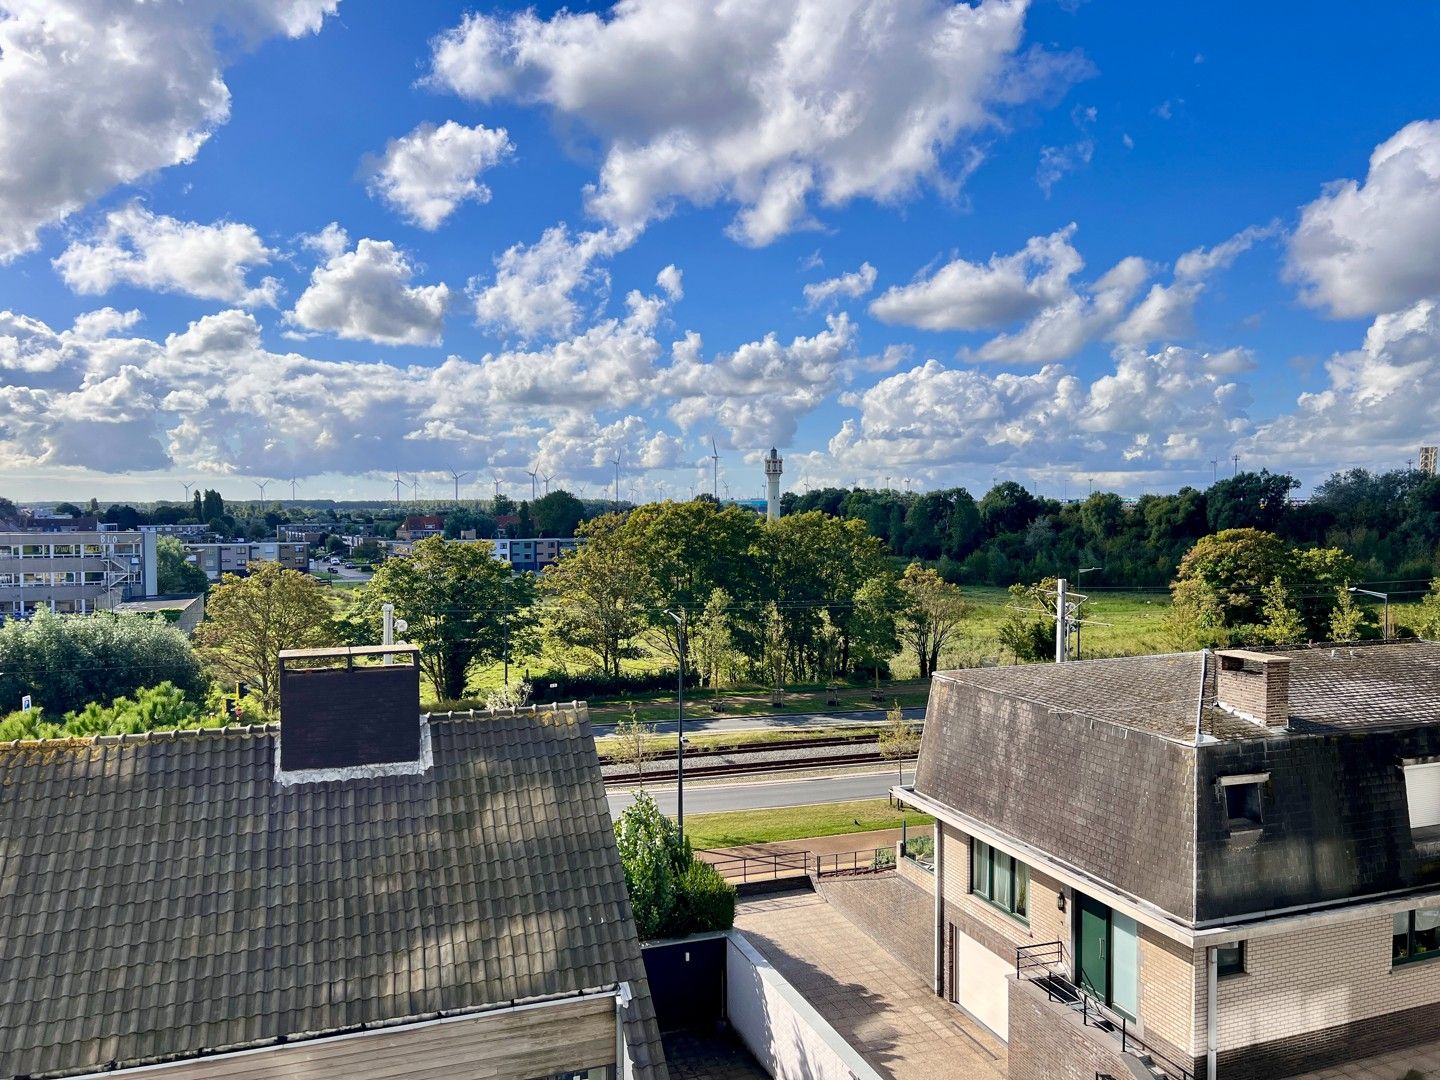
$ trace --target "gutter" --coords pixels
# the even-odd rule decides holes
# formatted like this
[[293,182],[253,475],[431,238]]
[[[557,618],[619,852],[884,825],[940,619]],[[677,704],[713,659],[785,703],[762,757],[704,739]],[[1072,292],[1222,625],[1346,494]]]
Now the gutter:
[[1346,923],[1371,915],[1384,915],[1422,905],[1440,906],[1440,887],[1433,885],[1247,913],[1242,916],[1188,923],[1150,902],[1124,892],[1037,847],[1001,834],[984,824],[908,787],[892,786],[890,795],[980,839],[1071,887],[1087,893],[1176,942],[1192,948],[1238,942],[1244,939],[1277,935],[1294,929]]

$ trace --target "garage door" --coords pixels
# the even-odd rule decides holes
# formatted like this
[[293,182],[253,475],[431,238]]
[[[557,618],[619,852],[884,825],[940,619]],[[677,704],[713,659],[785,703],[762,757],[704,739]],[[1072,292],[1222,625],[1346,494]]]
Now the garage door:
[[1008,1041],[1008,989],[1007,976],[1013,973],[1013,966],[952,926],[953,953],[952,985],[955,1002],[1002,1039]]

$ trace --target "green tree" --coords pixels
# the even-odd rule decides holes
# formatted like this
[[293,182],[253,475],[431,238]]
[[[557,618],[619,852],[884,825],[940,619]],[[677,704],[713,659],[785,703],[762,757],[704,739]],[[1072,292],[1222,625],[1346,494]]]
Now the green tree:
[[1054,599],[1048,594],[1054,585],[1053,580],[1048,580],[1028,586],[1018,584],[1010,586],[1005,616],[997,633],[999,643],[1010,651],[1016,663],[1037,661],[1054,657],[1055,630]]
[[721,681],[732,682],[736,652],[731,633],[731,615],[729,597],[723,589],[714,588],[702,612],[690,622],[687,634],[694,661],[694,670],[702,683],[708,682],[717,694]]
[[257,694],[265,711],[272,716],[279,710],[278,670],[280,650],[328,646],[336,641],[331,608],[318,584],[309,576],[268,562],[259,564],[246,578],[227,573],[211,590],[206,605],[206,618],[195,631],[194,640],[208,667],[227,683],[247,683]]
[[1432,641],[1440,641],[1440,578],[1434,578],[1430,584],[1430,592],[1420,600],[1420,611],[1415,627],[1415,631],[1419,637]]
[[225,504],[221,495],[214,490],[206,489],[201,500],[201,510],[199,515],[200,519],[208,522],[216,519],[225,517]]
[[208,589],[209,582],[205,572],[188,560],[184,545],[175,537],[161,536],[156,541],[157,561],[157,588],[159,593],[168,595],[202,593]]
[[1297,609],[1291,605],[1289,592],[1280,578],[1276,577],[1262,589],[1262,633],[1264,640],[1271,644],[1283,646],[1301,644],[1305,639],[1306,627]]
[[900,639],[915,653],[920,678],[928,678],[937,668],[941,652],[958,631],[967,610],[960,588],[943,580],[936,571],[912,562],[898,582],[906,602],[899,619]]
[[110,701],[157,682],[168,681],[196,699],[204,695],[207,679],[186,637],[161,619],[143,615],[53,615],[42,608],[28,621],[10,620],[0,627],[0,708],[18,708],[25,694],[54,718],[97,701]]
[[1356,604],[1353,595],[1345,584],[1336,590],[1336,603],[1331,613],[1329,625],[1331,640],[1337,642],[1349,642],[1358,640],[1361,636],[1362,628],[1367,621],[1366,612]]
[[921,741],[920,729],[911,721],[906,718],[901,707],[896,701],[886,715],[886,724],[878,736],[878,749],[883,758],[897,761],[898,783],[903,784],[904,763],[918,754]]
[[578,532],[584,543],[543,570],[539,586],[546,601],[544,608],[550,637],[562,641],[588,654],[606,675],[619,676],[622,660],[638,655],[635,642],[647,624],[647,615],[640,600],[648,586],[643,566],[637,564],[621,533],[622,519],[619,514],[606,514],[586,522]]
[[495,519],[484,512],[464,507],[458,507],[446,514],[443,535],[447,539],[458,539],[466,532],[473,532],[477,538],[490,539],[496,535],[497,527]]
[[575,536],[575,530],[585,518],[585,509],[581,501],[569,492],[562,489],[558,489],[536,500],[532,508],[532,515],[538,536],[567,538]]
[[1218,481],[1207,491],[1207,510],[1209,526],[1213,532],[1240,529],[1276,530],[1284,518],[1288,505],[1290,492],[1300,486],[1300,481],[1288,475],[1271,473],[1263,468],[1259,473],[1246,472]]
[[638,776],[637,787],[644,791],[645,764],[657,754],[648,724],[640,719],[634,702],[629,702],[627,716],[617,722],[612,736],[614,749],[609,753],[610,761],[630,767]]
[[378,569],[367,588],[367,599],[377,611],[382,602],[394,603],[396,614],[408,623],[405,639],[421,647],[421,668],[440,700],[455,700],[465,696],[470,665],[500,660],[506,653],[507,643],[527,632],[534,623],[535,581],[533,575],[513,573],[507,563],[494,558],[494,546],[486,542],[459,544],[432,536],[415,544],[409,557],[389,560]]
[[1260,624],[1263,589],[1277,578],[1288,579],[1293,571],[1293,553],[1287,544],[1276,535],[1249,528],[1227,530],[1199,539],[1182,560],[1171,590],[1175,617],[1185,623],[1198,642],[1210,645],[1230,644],[1238,627]]

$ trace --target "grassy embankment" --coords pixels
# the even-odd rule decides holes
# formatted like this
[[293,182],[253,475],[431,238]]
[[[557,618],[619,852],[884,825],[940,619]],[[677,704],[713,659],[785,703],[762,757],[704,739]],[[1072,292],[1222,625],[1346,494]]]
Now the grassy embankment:
[[885,798],[830,804],[740,811],[686,816],[686,834],[695,849],[709,849],[898,828],[904,823],[910,828],[919,828],[933,824],[933,818],[913,810],[898,811]]

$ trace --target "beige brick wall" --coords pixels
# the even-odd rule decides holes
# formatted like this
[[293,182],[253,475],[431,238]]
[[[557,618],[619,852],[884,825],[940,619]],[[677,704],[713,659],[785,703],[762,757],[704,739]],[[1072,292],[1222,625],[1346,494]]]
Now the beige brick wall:
[[[1061,940],[1068,962],[1071,958],[1070,916],[1074,911],[1073,896],[1067,894],[1067,912],[1060,912],[1055,898],[1063,886],[1040,871],[1031,868],[1030,917],[1028,928],[970,893],[969,836],[949,826],[942,826],[944,846],[944,885],[946,902],[988,927],[1016,946]],[[1196,1004],[1196,964],[1191,951],[1142,926],[1140,946],[1140,1007],[1142,1032],[1154,1032],[1178,1050],[1194,1052]],[[1199,987],[1203,994],[1203,962]]]
[[[1391,967],[1391,917],[1387,914],[1283,936],[1248,940],[1245,973],[1218,981],[1219,1046],[1222,1051],[1280,1039],[1414,1007],[1440,1003],[1440,959]],[[1202,1044],[1207,1021],[1202,952],[1198,962],[1196,1026]]]
[[[944,888],[946,902],[988,927],[1016,946],[1055,941],[1065,942],[1068,956],[1069,929],[1066,914],[1058,910],[1056,897],[1061,885],[1033,868],[1030,875],[1029,926],[1025,925],[970,892],[970,841],[966,834],[949,826],[942,826],[944,850]],[[1013,963],[1014,953],[1005,958]]]
[[1140,1011],[1143,1037],[1148,1034],[1158,1035],[1175,1049],[1195,1054],[1196,991],[1194,951],[1141,924],[1139,952]]

